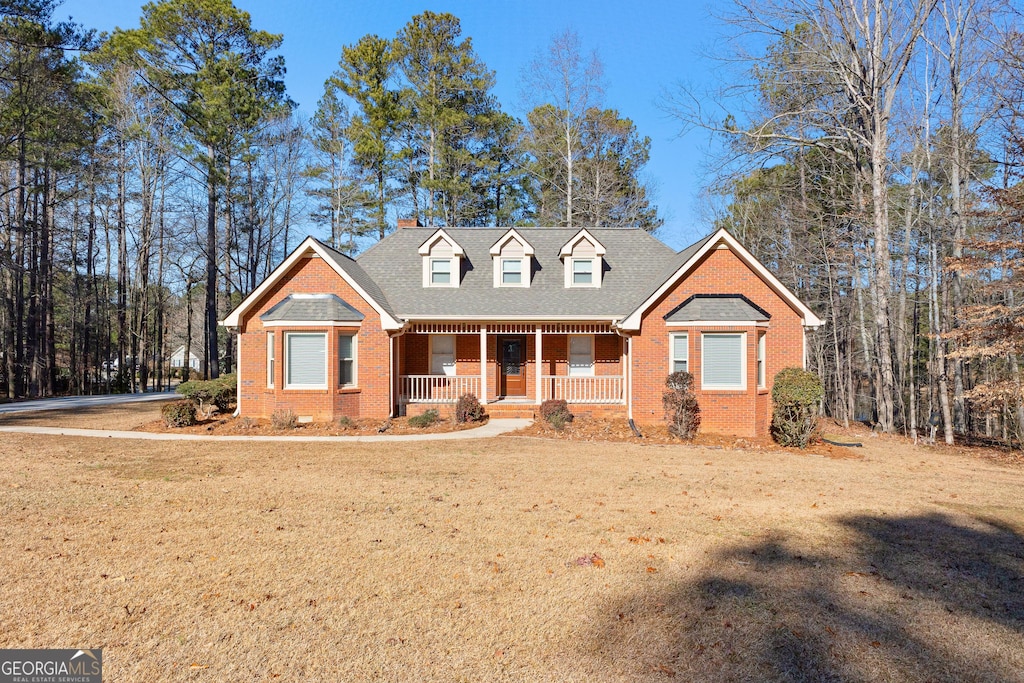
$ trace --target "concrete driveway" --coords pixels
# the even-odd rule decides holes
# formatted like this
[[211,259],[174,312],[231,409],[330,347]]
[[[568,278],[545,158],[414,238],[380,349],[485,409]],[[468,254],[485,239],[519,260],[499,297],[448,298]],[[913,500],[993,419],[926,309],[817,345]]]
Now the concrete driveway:
[[0,414],[55,410],[72,410],[99,406],[156,401],[162,401],[174,399],[179,396],[174,392],[160,392],[110,395],[76,396],[42,399],[0,404]]

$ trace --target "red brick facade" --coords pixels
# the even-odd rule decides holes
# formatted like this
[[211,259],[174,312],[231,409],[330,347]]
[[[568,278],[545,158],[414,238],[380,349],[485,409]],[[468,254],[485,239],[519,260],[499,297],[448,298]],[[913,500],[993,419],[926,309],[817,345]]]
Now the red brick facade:
[[[804,337],[802,315],[728,248],[711,249],[699,264],[645,310],[638,331],[629,339],[629,356],[625,337],[609,332],[593,335],[594,376],[622,378],[622,393],[631,397],[630,404],[575,404],[573,412],[625,417],[629,411],[639,425],[663,422],[662,396],[666,377],[671,371],[670,333],[688,334],[688,370],[693,374],[702,414],[701,430],[750,436],[767,434],[770,421],[770,392],[774,375],[784,367],[802,366]],[[430,335],[414,331],[387,333],[376,310],[324,258],[300,258],[260,299],[245,309],[240,319],[240,415],[269,418],[276,410],[290,410],[299,416],[323,422],[345,416],[356,418],[383,418],[405,409],[411,414],[433,407],[428,402],[401,406],[401,377],[431,375]],[[259,317],[288,296],[297,293],[335,293],[365,316],[360,325],[288,327],[263,325]],[[733,326],[668,325],[663,318],[694,294],[741,294],[771,315],[768,323]],[[741,390],[702,389],[702,335],[711,331],[745,334],[746,388]],[[289,332],[318,332],[327,334],[327,389],[291,389],[286,387],[285,338]],[[499,338],[519,335],[524,342],[526,390],[522,400],[490,405],[492,414],[535,409],[537,393],[536,336],[532,330],[515,335],[489,331],[486,336],[487,401],[494,401],[500,389]],[[567,377],[569,334],[542,334],[541,375]],[[455,362],[457,377],[481,377],[479,332],[455,334]],[[338,339],[340,334],[356,334],[356,381],[353,387],[339,387]],[[758,336],[765,335],[765,386],[758,387]],[[275,355],[273,386],[268,386],[268,333],[274,331]],[[529,323],[523,329],[536,329]]]
[[[766,434],[770,423],[770,392],[774,375],[784,367],[802,366],[804,337],[801,316],[729,249],[714,249],[680,282],[651,307],[644,315],[640,333],[633,337],[633,416],[638,423],[655,423],[663,420],[661,399],[670,361],[669,336],[671,332],[688,333],[689,371],[693,374],[702,416],[701,430],[750,436]],[[771,315],[768,327],[669,327],[663,317],[694,294],[723,294],[742,294]],[[746,333],[746,391],[705,390],[701,389],[701,333],[714,331]],[[765,333],[766,355],[766,387],[757,387],[757,335]]]
[[[239,410],[241,415],[268,418],[277,410],[290,410],[300,417],[309,417],[316,421],[331,421],[343,415],[351,417],[386,417],[390,411],[389,386],[390,366],[388,333],[384,332],[377,312],[320,257],[302,259],[251,308],[244,315],[240,329],[240,385]],[[335,293],[365,316],[360,326],[265,327],[259,318],[291,293]],[[285,385],[285,335],[290,332],[321,332],[327,334],[327,389],[288,389]],[[356,387],[346,388],[339,387],[338,335],[356,333]],[[273,331],[276,349],[273,387],[268,387],[267,333]]]

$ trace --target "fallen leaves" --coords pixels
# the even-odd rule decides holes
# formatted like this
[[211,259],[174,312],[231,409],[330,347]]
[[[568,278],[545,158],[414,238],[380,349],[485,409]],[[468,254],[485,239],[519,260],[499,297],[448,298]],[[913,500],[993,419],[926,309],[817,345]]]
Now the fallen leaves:
[[566,563],[567,566],[592,566],[597,568],[601,568],[605,567],[605,560],[597,553],[593,553],[588,556],[586,555],[579,557],[572,561]]

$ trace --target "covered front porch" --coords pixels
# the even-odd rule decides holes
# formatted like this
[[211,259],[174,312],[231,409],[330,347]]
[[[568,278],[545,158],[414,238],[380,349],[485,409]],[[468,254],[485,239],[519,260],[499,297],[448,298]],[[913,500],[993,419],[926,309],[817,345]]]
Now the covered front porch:
[[396,393],[399,411],[406,412],[411,406],[454,403],[464,393],[473,393],[483,405],[538,405],[549,399],[563,399],[570,404],[600,406],[626,406],[629,341],[615,332],[607,323],[547,323],[525,324],[489,323],[419,323],[396,339],[398,376]]

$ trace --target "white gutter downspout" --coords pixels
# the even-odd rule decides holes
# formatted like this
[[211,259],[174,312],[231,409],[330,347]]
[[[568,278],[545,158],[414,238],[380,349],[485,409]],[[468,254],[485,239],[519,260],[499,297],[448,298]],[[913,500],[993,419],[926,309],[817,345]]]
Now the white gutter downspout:
[[632,364],[632,336],[623,333],[621,329],[613,326],[615,333],[625,340],[626,346],[626,363],[623,369],[625,376],[624,387],[625,397],[627,408],[627,420],[633,420],[633,414],[632,398],[633,394],[632,381],[633,377]]
[[394,389],[396,380],[395,373],[395,337],[389,334],[389,418],[394,417],[395,410]]
[[395,373],[396,369],[396,351],[395,340],[399,337],[404,335],[408,329],[408,325],[406,322],[400,330],[393,334],[389,334],[389,417],[396,417],[396,384],[399,380]]
[[241,368],[242,364],[241,353],[241,334],[239,331],[236,335],[237,346],[236,351],[236,408],[232,415],[237,418],[241,412],[242,388],[242,381]]

